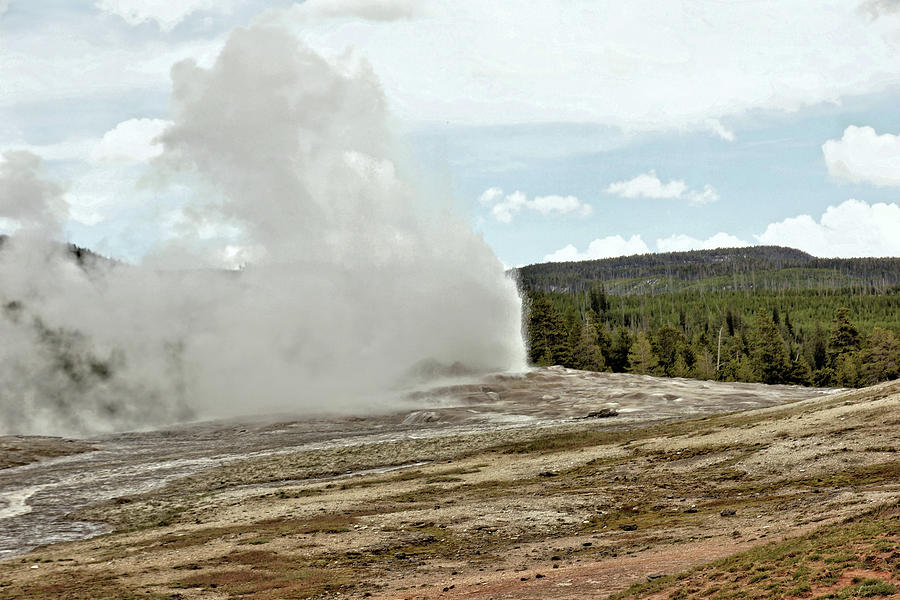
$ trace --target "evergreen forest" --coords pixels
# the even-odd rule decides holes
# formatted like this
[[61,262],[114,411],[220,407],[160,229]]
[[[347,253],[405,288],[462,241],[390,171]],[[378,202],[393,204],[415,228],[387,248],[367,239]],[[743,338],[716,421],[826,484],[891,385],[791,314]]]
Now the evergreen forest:
[[761,247],[646,255],[589,261],[532,265],[515,270],[527,305],[525,329],[530,361],[537,365],[562,365],[570,368],[716,380],[845,387],[858,387],[900,377],[900,258],[819,259],[791,248]]

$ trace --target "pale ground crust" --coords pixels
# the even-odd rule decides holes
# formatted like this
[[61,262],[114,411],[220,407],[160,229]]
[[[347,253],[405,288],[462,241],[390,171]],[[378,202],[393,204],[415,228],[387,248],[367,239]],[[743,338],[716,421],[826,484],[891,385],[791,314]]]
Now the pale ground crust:
[[9,436],[0,436],[0,469],[21,466],[40,460],[90,451],[95,447],[91,441],[68,439],[53,437],[7,435]]
[[[51,598],[130,597],[199,599],[337,597],[410,598],[602,598],[646,579],[679,572],[770,541],[790,538],[900,499],[897,451],[900,441],[900,381],[761,409],[624,430],[604,430],[592,422],[382,443],[262,458],[212,470],[176,482],[150,497],[125,498],[83,512],[80,517],[102,518],[119,528],[119,532],[84,541],[51,546],[0,564],[0,598]],[[309,465],[338,460],[346,471],[381,464],[426,463],[388,472],[306,480]]]

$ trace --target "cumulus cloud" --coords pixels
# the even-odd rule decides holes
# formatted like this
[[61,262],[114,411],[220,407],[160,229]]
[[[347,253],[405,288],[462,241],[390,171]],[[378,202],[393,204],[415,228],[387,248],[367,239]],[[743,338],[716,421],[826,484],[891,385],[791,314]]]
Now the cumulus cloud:
[[186,18],[195,12],[206,11],[226,12],[230,10],[232,2],[228,0],[180,0],[176,2],[169,0],[96,0],[95,6],[104,12],[118,16],[131,25],[139,25],[153,20],[162,31],[171,31]]
[[421,3],[414,0],[307,0],[293,6],[294,15],[303,18],[347,18],[381,22],[401,20],[413,18],[420,12]]
[[872,127],[848,126],[840,140],[828,140],[822,145],[825,161],[830,175],[836,178],[857,183],[869,183],[880,186],[900,186],[900,136],[889,134],[878,135]]
[[570,195],[563,196],[559,195],[536,196],[530,201],[525,194],[518,190],[506,196],[501,188],[493,187],[484,191],[479,198],[480,203],[487,206],[491,206],[491,213],[497,221],[504,223],[511,223],[514,217],[524,209],[530,210],[546,216],[553,214],[572,214],[584,217],[592,214],[592,206],[579,200],[576,196]]
[[[656,252],[672,252],[748,246],[759,244],[792,247],[822,258],[900,256],[900,206],[896,203],[869,203],[851,199],[836,206],[829,206],[818,221],[810,215],[798,215],[768,225],[762,234],[754,235],[755,242],[749,242],[728,233],[720,232],[706,239],[699,239],[683,233],[656,240]],[[543,257],[546,262],[579,261],[652,252],[638,234],[627,240],[616,235],[593,240],[583,253],[571,244]]]
[[720,248],[724,248],[745,247],[751,244],[734,236],[723,232],[720,232],[704,240],[683,234],[678,234],[656,240],[656,244],[658,252],[674,252],[694,250],[704,250]]
[[115,128],[105,133],[91,153],[91,160],[98,161],[145,162],[157,156],[162,152],[162,145],[158,138],[172,122],[167,120],[142,118],[126,120],[117,124]]
[[711,185],[706,184],[702,191],[689,189],[684,180],[671,180],[665,183],[658,177],[655,171],[651,170],[647,173],[641,174],[631,179],[612,183],[606,188],[606,193],[626,198],[671,199],[687,199],[690,204],[699,205],[710,203],[719,199],[719,195]]
[[711,185],[706,184],[702,191],[690,190],[686,192],[684,197],[693,205],[701,205],[711,203],[717,201],[720,196]]
[[579,252],[576,247],[570,244],[544,257],[544,262],[562,262],[588,260],[638,254],[645,254],[651,251],[639,235],[633,235],[627,240],[619,235],[598,238],[592,241],[584,252]]
[[659,179],[654,170],[645,174],[641,174],[631,179],[610,184],[606,189],[607,193],[626,198],[649,198],[658,199],[681,198],[687,188],[686,184],[680,180],[674,180],[664,183]]
[[736,137],[735,133],[726,127],[717,119],[707,119],[705,122],[707,129],[723,140],[731,142],[735,141]]
[[818,221],[809,215],[800,215],[769,225],[763,233],[755,237],[759,243],[794,247],[820,257],[900,256],[900,206],[895,203],[876,203],[871,205],[862,201],[850,199],[837,206],[829,206]]
[[[398,36],[397,31],[372,21],[349,28],[334,28],[329,22],[314,26],[311,37],[321,51],[335,52],[352,45],[360,50],[388,83],[388,96],[401,117],[427,122],[478,124],[554,122],[599,122],[632,130],[686,129],[711,130],[705,120],[723,118],[753,110],[793,110],[854,95],[872,93],[888,88],[900,73],[897,52],[900,41],[890,32],[894,25],[887,19],[870,20],[858,10],[858,3],[845,0],[769,3],[764,11],[754,2],[694,2],[684,9],[660,10],[658,1],[640,0],[624,3],[605,0],[533,0],[526,11],[510,0],[429,0],[426,13]],[[326,0],[310,0],[323,6]]]
[[491,187],[486,190],[481,194],[479,198],[479,202],[485,205],[492,205],[503,197],[503,189],[496,187]]

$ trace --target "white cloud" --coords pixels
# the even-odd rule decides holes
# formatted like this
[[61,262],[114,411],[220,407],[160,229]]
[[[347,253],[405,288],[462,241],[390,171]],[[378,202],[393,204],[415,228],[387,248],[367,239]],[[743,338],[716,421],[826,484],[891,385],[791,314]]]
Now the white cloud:
[[760,244],[788,246],[800,249],[816,256],[823,257],[900,256],[900,205],[880,203],[870,205],[862,201],[850,199],[837,206],[829,206],[818,222],[809,215],[801,215],[770,224],[762,234],[755,236]]
[[631,179],[610,184],[606,189],[606,193],[626,198],[673,199],[687,199],[690,204],[699,205],[710,203],[719,199],[719,195],[711,185],[706,184],[702,191],[690,190],[683,180],[671,180],[664,184],[652,169],[647,173],[641,174]]
[[490,205],[494,204],[497,200],[501,199],[503,195],[503,190],[497,187],[491,187],[482,193],[479,198],[479,202],[485,205]]
[[341,28],[325,21],[297,24],[299,33],[315,47],[333,55],[352,45],[370,61],[383,81],[394,111],[409,121],[478,124],[554,122],[594,122],[636,130],[692,128],[730,137],[726,129],[716,127],[713,122],[754,109],[787,111],[889,89],[900,76],[900,39],[896,35],[896,14],[886,14],[874,21],[858,10],[858,2],[839,0],[769,2],[763,11],[756,2],[716,2],[666,3],[662,9],[659,0],[566,0],[532,0],[525,11],[514,0],[429,0],[426,14],[402,23],[357,22]]
[[550,262],[562,262],[588,260],[638,254],[645,254],[651,251],[639,235],[633,235],[627,240],[618,235],[602,238],[598,238],[592,241],[584,252],[580,252],[571,244],[545,256],[543,261]]
[[860,7],[860,11],[868,14],[872,19],[876,19],[883,15],[895,12],[900,11],[900,1],[896,0],[866,0]]
[[[792,247],[822,258],[843,257],[900,257],[900,205],[880,203],[870,205],[851,198],[837,206],[829,206],[818,221],[809,215],[799,215],[768,225],[762,234],[754,235],[755,243],[750,243],[728,233],[720,232],[704,240],[684,234],[677,234],[656,240],[656,252],[673,252],[722,248],[744,247],[759,244]],[[618,235],[593,240],[584,252],[579,252],[575,246],[570,244],[544,257],[546,262],[578,261],[647,253],[651,251],[638,234],[627,240]]]
[[496,220],[503,223],[510,223],[515,215],[522,209],[522,207],[527,205],[527,198],[520,190],[508,195],[493,206],[491,211]]
[[723,232],[720,232],[704,240],[681,234],[673,235],[667,238],[656,239],[656,244],[658,252],[676,252],[694,250],[704,250],[720,248],[724,248],[745,247],[751,244],[734,236]]
[[641,174],[631,179],[610,184],[606,189],[607,193],[626,198],[676,199],[681,198],[687,188],[683,180],[672,180],[667,183],[663,183],[653,170],[645,174]]
[[480,195],[479,200],[484,205],[491,206],[491,212],[495,219],[502,223],[511,223],[515,215],[525,209],[532,210],[543,215],[560,214],[573,214],[584,217],[592,214],[592,206],[582,202],[575,196],[570,195],[564,196],[556,195],[538,196],[531,200],[519,190],[504,196],[503,190],[495,186],[486,190]]
[[[141,38],[134,43],[110,43],[104,31],[90,28],[76,29],[74,33],[62,28],[62,35],[43,29],[17,31],[15,36],[3,36],[3,50],[0,54],[0,81],[15,83],[0,88],[0,108],[34,105],[47,107],[44,112],[58,111],[87,110],[117,109],[123,112],[128,111],[136,96],[167,98],[171,88],[170,70],[172,65],[187,58],[195,58],[201,64],[206,64],[217,56],[224,42],[224,37],[169,41]],[[52,127],[61,128],[55,119],[43,117],[38,122],[50,121]],[[155,110],[164,111],[166,107],[162,102]],[[119,103],[107,104],[117,98]]]
[[214,11],[222,13],[230,11],[232,2],[227,0],[95,0],[95,6],[104,12],[119,16],[131,25],[139,25],[146,22],[155,21],[161,30],[169,32],[191,14],[201,11]]
[[162,151],[162,144],[156,140],[172,122],[167,120],[142,118],[126,120],[117,124],[115,128],[105,133],[93,150],[90,158],[94,161],[142,162],[147,161],[159,155]]
[[[900,39],[895,34],[897,14],[887,14],[873,21],[846,0],[826,0],[816,3],[788,0],[759,10],[754,3],[708,2],[661,10],[657,0],[636,0],[626,3],[609,0],[533,0],[525,11],[513,0],[486,3],[474,0],[309,0],[290,10],[353,17],[352,22],[336,24],[330,18],[294,19],[296,31],[309,45],[331,57],[343,54],[349,46],[370,62],[382,83],[393,113],[407,122],[482,125],[544,123],[596,123],[627,130],[696,129],[730,139],[729,116],[752,110],[789,110],[885,90],[900,78]],[[9,82],[0,93],[0,106],[117,95],[144,89],[163,94],[169,86],[169,67],[179,59],[218,52],[222,36],[156,40],[143,35],[125,40],[97,19],[36,26],[4,36],[4,53],[0,57],[0,81]],[[232,0],[92,0],[99,9],[133,24],[148,23],[168,31],[196,12],[220,13],[250,2]]]
[[693,205],[701,205],[711,203],[716,201],[720,198],[718,194],[712,186],[706,183],[703,190],[699,192],[695,190],[690,190],[685,194],[685,198],[688,199],[689,203]]
[[830,175],[836,178],[858,183],[862,182],[882,186],[900,186],[900,136],[888,134],[878,135],[872,127],[848,126],[840,140],[828,140],[822,145],[825,161]]
[[736,137],[735,133],[726,127],[717,119],[706,119],[705,124],[708,130],[724,140],[730,142],[735,141]]
[[547,196],[536,196],[529,205],[530,208],[544,215],[552,214],[554,212],[562,214],[572,213],[584,216],[589,216],[592,212],[592,208],[590,205],[581,203],[579,199],[575,196],[569,195],[565,196],[553,195]]
[[341,18],[360,19],[369,21],[382,22],[411,19],[421,12],[422,3],[417,0],[306,0],[291,7],[293,15],[303,18]]
[[9,1],[7,0],[0,0],[0,16],[1,16],[6,13],[7,9],[8,11]]

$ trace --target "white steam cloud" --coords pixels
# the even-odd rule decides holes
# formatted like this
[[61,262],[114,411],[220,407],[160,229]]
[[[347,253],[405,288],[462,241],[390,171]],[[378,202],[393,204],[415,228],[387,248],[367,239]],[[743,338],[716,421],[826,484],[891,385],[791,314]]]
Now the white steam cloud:
[[[390,388],[424,360],[481,371],[524,367],[520,304],[515,286],[485,243],[461,221],[419,196],[386,125],[385,101],[378,83],[366,64],[337,65],[324,60],[282,29],[259,26],[234,31],[213,67],[205,69],[189,61],[173,66],[173,121],[158,138],[164,150],[155,160],[163,185],[191,186],[191,201],[181,212],[173,239],[159,246],[140,268],[91,260],[80,266],[67,250],[41,236],[16,235],[4,241],[0,258],[0,432],[74,433],[150,426],[182,419],[275,411],[314,412],[376,409],[390,400]],[[41,175],[39,158],[25,154],[8,154],[0,167],[0,216],[48,232],[64,210],[62,189]],[[226,264],[237,255],[251,263],[239,272],[204,267]]]
[[47,237],[54,237],[59,233],[61,220],[67,214],[67,206],[63,196],[63,187],[43,177],[43,163],[39,156],[25,151],[5,152],[0,160],[0,216],[8,225],[10,229],[20,229],[29,235],[43,235]]

